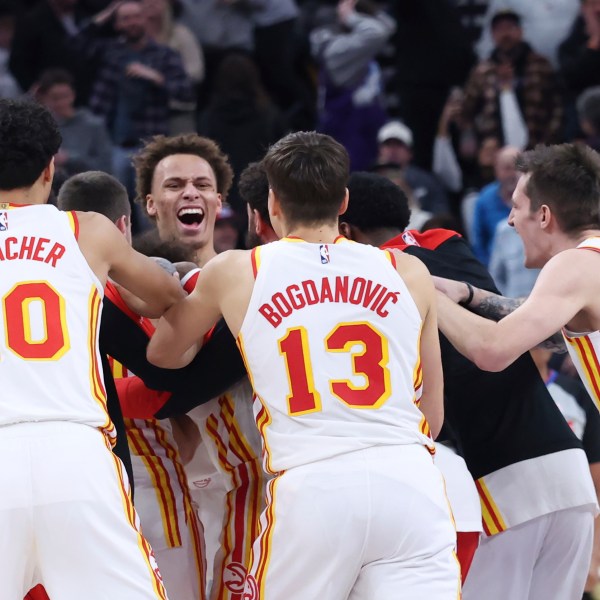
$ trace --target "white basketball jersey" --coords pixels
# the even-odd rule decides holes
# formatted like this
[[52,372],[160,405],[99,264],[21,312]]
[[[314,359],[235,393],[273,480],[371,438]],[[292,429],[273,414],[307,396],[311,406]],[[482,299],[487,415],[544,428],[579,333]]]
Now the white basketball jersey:
[[76,238],[78,231],[77,219],[75,213],[64,213],[49,205],[24,206],[0,204],[0,425],[31,421],[69,421],[101,428],[113,436],[114,431],[106,410],[106,400],[97,341],[103,294],[103,288],[80,251]]
[[[599,411],[600,409],[600,331],[596,331],[584,333],[576,333],[563,329],[563,336],[566,342],[567,348],[580,377]],[[591,250],[600,252],[600,237],[592,237],[585,240],[577,246],[577,248]]]
[[419,347],[422,322],[419,311],[405,284],[392,265],[393,255],[375,248],[350,242],[341,237],[333,244],[308,243],[288,238],[253,250],[256,281],[238,339],[256,395],[255,416],[263,438],[265,470],[274,472],[375,445],[432,444],[427,423],[417,405],[421,378]]

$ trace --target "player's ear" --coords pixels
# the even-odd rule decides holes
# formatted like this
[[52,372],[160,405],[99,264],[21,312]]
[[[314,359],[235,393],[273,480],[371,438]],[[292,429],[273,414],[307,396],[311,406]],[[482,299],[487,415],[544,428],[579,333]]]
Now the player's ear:
[[261,215],[257,209],[253,209],[252,214],[253,214],[253,218],[255,233],[260,237],[264,230],[266,225]]
[[128,217],[125,215],[120,216],[115,222],[115,224],[119,230],[120,231],[122,232],[125,236],[128,229]]
[[351,225],[344,221],[340,221],[338,225],[339,230],[340,234],[347,238],[347,239],[352,240],[352,234]]
[[540,208],[540,227],[543,229],[547,229],[553,219],[553,215],[549,206],[544,204]]
[[279,201],[275,195],[272,188],[269,188],[268,201],[268,210],[270,215],[278,217],[280,214],[280,205]]
[[157,216],[157,210],[152,194],[147,194],[145,198],[146,202],[146,210],[148,214],[149,215],[153,217]]
[[345,195],[344,199],[341,204],[337,215],[341,215],[345,213],[348,207],[349,199],[349,191],[346,187],[345,190]]
[[49,163],[42,173],[43,181],[45,183],[50,183],[53,181],[55,170],[55,159],[53,156]]

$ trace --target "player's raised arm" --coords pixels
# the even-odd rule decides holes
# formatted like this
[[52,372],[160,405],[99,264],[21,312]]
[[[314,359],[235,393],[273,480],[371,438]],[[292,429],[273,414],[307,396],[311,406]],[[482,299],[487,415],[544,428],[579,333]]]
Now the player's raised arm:
[[79,245],[87,261],[100,280],[104,284],[107,276],[131,292],[142,301],[138,308],[144,316],[154,318],[158,317],[184,295],[177,279],[167,274],[154,260],[144,256],[133,249],[123,235],[109,219],[97,213],[89,212],[77,212],[80,230]]
[[399,252],[394,252],[397,263],[397,269],[407,285],[416,303],[423,320],[421,335],[420,350],[421,365],[423,376],[423,388],[419,407],[425,416],[430,426],[432,437],[436,438],[442,426],[444,418],[443,397],[443,377],[436,311],[435,290],[432,279],[427,269],[419,259]]
[[[501,371],[522,354],[552,336],[574,317],[588,301],[582,293],[579,280],[580,276],[579,270],[572,268],[573,250],[567,250],[557,255],[543,268],[529,297],[513,312],[496,323],[476,315],[459,306],[443,294],[438,293],[439,328],[457,349],[480,368],[489,371]],[[577,259],[583,258],[578,254]]]

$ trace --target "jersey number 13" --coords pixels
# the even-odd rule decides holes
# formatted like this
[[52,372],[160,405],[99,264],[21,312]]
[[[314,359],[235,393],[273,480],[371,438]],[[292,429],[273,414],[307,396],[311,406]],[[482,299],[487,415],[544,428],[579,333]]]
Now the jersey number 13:
[[[365,385],[357,386],[349,379],[337,379],[329,381],[330,392],[350,408],[367,409],[378,409],[391,395],[390,372],[387,366],[389,358],[387,340],[372,324],[365,322],[355,322],[337,324],[326,337],[324,343],[326,352],[341,352],[350,353],[353,374],[364,377]],[[285,362],[290,392],[287,396],[288,407],[291,417],[321,410],[321,393],[315,388],[307,330],[303,327],[295,327],[287,330],[285,336],[279,340],[279,350]],[[361,346],[358,351],[352,350],[357,346]]]

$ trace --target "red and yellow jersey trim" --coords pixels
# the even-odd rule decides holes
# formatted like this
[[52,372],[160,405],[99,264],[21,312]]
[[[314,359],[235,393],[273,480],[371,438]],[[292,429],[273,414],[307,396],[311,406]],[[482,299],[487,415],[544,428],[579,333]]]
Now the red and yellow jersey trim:
[[26,207],[35,206],[34,204],[22,204],[7,202],[0,202],[0,210],[8,210],[22,208]]
[[113,447],[116,442],[116,436],[115,429],[108,414],[106,394],[99,364],[98,347],[97,340],[99,328],[99,320],[102,302],[102,298],[96,286],[93,285],[88,300],[88,350],[90,387],[92,396],[99,405],[106,416],[106,420],[101,429],[111,440]]
[[591,236],[584,240],[581,244],[576,247],[578,249],[582,249],[591,250],[596,252],[600,252],[600,236]]
[[394,268],[395,270],[397,267],[397,262],[396,257],[392,251],[388,250],[384,250],[384,253],[386,257],[390,262]]
[[79,238],[79,230],[80,232],[79,220],[76,211],[67,211],[67,215],[69,222],[69,224],[76,240],[80,239]]
[[[273,470],[272,461],[272,455],[266,435],[266,429],[272,422],[272,418],[264,401],[255,393],[255,402],[257,398],[261,402],[261,407],[256,416],[255,420],[262,439],[264,451],[264,468],[267,473],[274,474],[278,471]],[[243,337],[241,333],[237,337],[236,342],[243,360],[251,385],[255,390],[252,372],[249,365],[244,347]]]
[[183,544],[177,512],[177,502],[170,475],[161,457],[157,455],[145,434],[145,431],[152,431],[157,442],[160,443],[158,431],[160,427],[156,420],[144,420],[145,430],[141,428],[131,419],[125,419],[128,442],[133,454],[139,457],[143,463],[150,477],[161,513],[161,518],[165,535],[165,540],[168,547],[179,547]]
[[258,598],[265,598],[266,574],[271,557],[273,548],[273,535],[276,519],[277,486],[282,473],[270,480],[267,485],[267,507],[264,513],[264,520],[259,538],[259,542],[260,554],[258,564],[254,570],[254,575],[259,593]]
[[593,399],[597,409],[600,410],[600,362],[592,341],[588,335],[576,336],[571,337],[564,329],[563,334],[566,341],[574,351],[579,360],[581,366],[585,377],[585,381]]
[[123,508],[131,527],[136,531],[137,535],[138,546],[143,554],[148,570],[155,596],[158,600],[167,600],[167,595],[157,568],[151,547],[142,534],[137,514],[134,508],[129,490],[129,486],[125,483],[123,476],[122,464],[116,455],[111,452],[112,458],[119,481],[119,487]]
[[507,529],[507,525],[483,478],[474,481],[480,497],[482,512],[483,529],[488,536],[494,535]]
[[251,251],[251,262],[253,273],[254,279],[256,279],[261,262],[261,250],[260,246],[255,246]]

